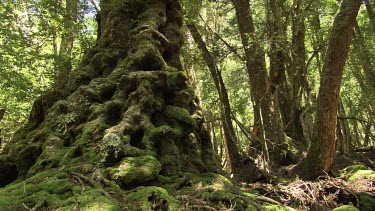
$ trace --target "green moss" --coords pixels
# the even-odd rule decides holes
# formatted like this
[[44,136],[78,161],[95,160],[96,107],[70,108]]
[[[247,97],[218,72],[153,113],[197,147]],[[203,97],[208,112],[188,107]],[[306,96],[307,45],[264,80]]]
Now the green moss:
[[191,116],[187,110],[185,109],[174,106],[170,106],[170,105],[166,107],[165,114],[169,119],[182,123],[186,130],[186,131],[190,131],[195,128],[197,127],[196,122]]
[[81,185],[75,182],[64,172],[56,170],[50,170],[39,173],[32,177],[22,182],[11,184],[4,188],[0,189],[0,210],[24,210],[24,205],[32,209],[37,203],[43,203],[39,210],[71,210],[75,209],[84,210],[99,210],[99,206],[103,210],[120,210],[118,203],[112,199],[109,199],[104,196],[102,190],[94,189],[87,185],[85,185],[84,192]]
[[180,90],[186,88],[188,79],[185,73],[181,71],[173,72],[175,71],[168,71],[167,74],[167,82],[168,88],[171,92]]
[[100,150],[99,154],[101,159],[101,162],[116,162],[120,161],[123,157],[128,156],[138,156],[142,154],[143,152],[142,150],[135,147],[130,146],[130,136],[128,136],[118,135],[113,133],[109,133],[104,135],[103,139],[99,146],[99,150]]
[[200,175],[201,181],[206,185],[215,185],[213,186],[217,189],[224,189],[233,187],[233,185],[230,180],[222,175],[213,173],[205,173]]
[[340,177],[344,177],[347,181],[351,181],[360,178],[364,178],[375,179],[375,172],[373,171],[369,168],[365,166],[361,165],[354,165],[352,166],[346,167],[346,168],[340,171],[339,175]]
[[134,157],[124,158],[121,162],[119,166],[115,167],[108,168],[107,170],[109,177],[115,180],[120,185],[125,187],[129,185],[143,184],[152,180],[156,179],[159,173],[161,168],[161,164],[159,163],[157,159],[152,156],[147,155],[147,156],[138,157]]
[[79,91],[80,95],[85,96],[89,99],[93,101],[97,101],[95,102],[101,101],[101,97],[98,92],[94,90],[91,86],[87,85],[83,85],[78,88],[78,93]]
[[373,211],[375,211],[375,200],[373,196],[363,193],[359,195],[360,206],[360,210]]
[[158,187],[152,186],[148,186],[150,187],[141,187],[137,188],[137,190],[133,192],[128,195],[128,199],[130,200],[130,204],[134,207],[128,207],[128,210],[177,210],[181,207],[179,203],[175,198],[171,197],[165,189]]
[[66,154],[69,150],[70,149],[62,146],[61,147],[55,146],[46,146],[43,151],[42,153],[38,158],[36,162],[30,169],[28,173],[29,176],[34,175],[38,172],[42,171],[46,169],[53,168],[57,167]]
[[286,208],[278,205],[265,205],[261,207],[263,209],[261,210],[270,211],[286,211],[290,210]]
[[173,128],[168,125],[164,125],[159,127],[154,128],[149,131],[148,136],[150,141],[156,141],[160,139],[171,138],[176,139],[182,136],[181,131],[178,130]]
[[350,205],[343,205],[341,206],[336,208],[331,211],[358,211],[360,210],[355,207]]
[[82,209],[80,210],[99,210],[108,211],[121,210],[121,208],[118,202],[113,199],[106,198],[103,194],[103,191],[96,189],[88,188],[88,190],[86,190],[82,193],[76,194],[68,199],[67,199],[65,204],[62,205],[64,206],[63,210],[71,210],[78,205],[79,206],[75,209],[80,208]]

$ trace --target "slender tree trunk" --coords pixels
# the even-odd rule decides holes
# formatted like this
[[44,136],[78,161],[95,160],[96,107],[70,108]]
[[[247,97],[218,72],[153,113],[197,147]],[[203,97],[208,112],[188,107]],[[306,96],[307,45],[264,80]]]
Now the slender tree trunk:
[[[347,156],[350,155],[350,154],[352,150],[351,144],[352,140],[351,133],[349,126],[348,120],[346,119],[340,119],[338,123],[340,126],[342,133],[342,138],[341,149],[342,154]],[[340,116],[347,117],[343,102],[341,98],[339,98],[339,106],[338,113]]]
[[[286,45],[287,35],[286,30],[287,28],[283,22],[284,17],[282,13],[282,9],[284,5],[285,1],[283,0],[282,1],[278,0],[277,1],[271,0],[273,1],[267,1],[267,14],[268,32],[270,43],[269,55],[270,59],[270,77],[271,93],[273,93],[274,99],[275,104],[278,103],[278,110],[280,110],[281,115],[284,129],[287,135],[295,139],[299,139],[294,133],[293,127],[294,129],[295,124],[292,105],[292,101],[290,98],[290,92],[287,84],[286,77]],[[298,116],[297,119],[298,122]]]
[[203,57],[209,69],[219,96],[221,105],[221,109],[223,120],[224,135],[227,143],[229,157],[231,163],[232,171],[235,172],[241,167],[241,156],[238,149],[236,137],[231,118],[231,110],[227,91],[224,84],[221,74],[218,68],[214,58],[208,50],[205,43],[195,25],[190,23],[187,26],[199,48],[202,52]]
[[266,68],[264,52],[256,37],[249,0],[232,0],[236,11],[236,15],[240,34],[246,58],[246,65],[250,81],[252,98],[254,103],[254,116],[262,119],[255,118],[254,127],[258,127],[261,128],[262,134],[264,130],[265,138],[270,145],[270,147],[268,147],[272,152],[274,164],[286,164],[286,162],[293,162],[292,160],[288,159],[284,156],[286,151],[284,147],[285,138],[282,127],[282,124],[278,114],[275,109],[275,103],[273,99]]
[[360,142],[360,138],[358,126],[358,122],[356,121],[353,122],[354,139],[354,149],[355,147],[359,147],[361,146]]
[[313,37],[313,41],[312,45],[313,45],[314,52],[317,52],[315,57],[316,59],[317,65],[319,69],[319,73],[321,73],[322,68],[323,64],[322,58],[326,57],[325,56],[326,47],[325,44],[322,32],[322,29],[320,19],[320,10],[321,0],[315,0],[312,4],[312,11],[308,18],[309,23],[312,28]]
[[61,41],[58,59],[57,62],[58,66],[58,70],[57,77],[55,81],[55,85],[57,89],[62,89],[65,84],[72,69],[72,52],[76,31],[76,27],[75,25],[77,20],[78,12],[78,0],[66,0],[66,5],[64,19],[64,29]]
[[371,54],[368,48],[366,47],[364,39],[362,36],[360,29],[357,22],[356,22],[354,28],[355,32],[353,40],[354,47],[353,50],[355,55],[358,62],[362,68],[363,69],[366,80],[367,81],[369,86],[372,90],[375,95],[375,72],[373,63],[370,57]]
[[307,78],[306,56],[305,41],[305,15],[303,12],[304,5],[302,0],[294,0],[293,8],[292,27],[292,66],[291,64],[292,73],[290,77],[292,82],[292,102],[293,107],[290,126],[291,128],[291,137],[302,142],[307,146],[308,142],[307,141],[308,137],[304,137],[303,128],[302,124],[300,121],[300,116],[303,105],[303,97],[305,96],[304,102],[306,106],[309,106],[310,98],[310,90]]
[[[0,109],[0,123],[3,118],[5,114],[6,109],[5,111],[5,109]],[[2,128],[0,128],[0,153],[2,149],[2,137],[1,132]]]
[[369,17],[371,26],[372,26],[373,33],[375,33],[375,17],[372,6],[373,6],[370,1],[371,0],[364,0],[364,3]]
[[218,146],[218,142],[216,136],[215,125],[215,121],[213,117],[211,120],[211,128],[210,126],[211,130],[211,134],[213,146],[213,149],[216,154],[220,154],[218,152],[219,147]]
[[365,135],[364,138],[364,142],[363,146],[369,146],[371,133],[371,124],[367,123],[364,123],[364,131]]
[[309,151],[305,160],[304,161],[303,178],[308,179],[313,179],[322,174],[329,171],[331,166],[333,157],[335,150],[336,131],[338,104],[338,100],[342,75],[351,40],[354,27],[359,8],[362,2],[361,0],[342,0],[339,13],[336,16],[334,20],[322,73],[318,98],[317,103],[317,112],[312,141]]
[[59,65],[58,63],[59,59],[59,55],[58,51],[59,47],[58,40],[57,31],[57,27],[54,25],[51,30],[52,30],[53,42],[54,61],[54,68],[55,80],[56,82],[58,77],[57,75],[59,71]]

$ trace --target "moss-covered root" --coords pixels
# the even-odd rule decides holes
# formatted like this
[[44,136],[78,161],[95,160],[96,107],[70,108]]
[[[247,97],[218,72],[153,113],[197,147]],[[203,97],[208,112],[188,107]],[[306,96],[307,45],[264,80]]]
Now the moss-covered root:
[[[170,187],[166,186],[166,189],[170,190],[181,202],[181,206],[187,210],[246,210],[250,211],[265,210],[289,210],[280,203],[274,201],[274,203],[266,200],[260,200],[256,190],[243,190],[232,184],[230,180],[221,175],[210,173],[206,173],[199,175],[189,173],[185,173],[182,177],[176,179],[171,183]],[[169,181],[165,178],[162,178],[163,181]]]

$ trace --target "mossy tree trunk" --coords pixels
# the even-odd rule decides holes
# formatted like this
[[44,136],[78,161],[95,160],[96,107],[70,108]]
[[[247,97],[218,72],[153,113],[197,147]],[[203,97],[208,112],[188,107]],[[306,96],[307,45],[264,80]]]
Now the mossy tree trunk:
[[187,78],[182,69],[179,58],[179,51],[182,44],[180,29],[182,22],[181,8],[178,0],[146,0],[142,1],[124,0],[101,0],[101,35],[96,46],[86,55],[78,68],[70,74],[68,80],[61,88],[50,91],[35,102],[27,124],[16,133],[12,142],[7,145],[0,157],[0,188],[18,179],[16,183],[44,172],[51,173],[57,171],[70,175],[78,181],[86,180],[101,187],[118,187],[128,189],[136,186],[154,183],[161,176],[171,176],[183,171],[197,173],[217,171],[220,167],[213,152],[208,134],[204,128],[201,113],[193,87],[187,83]]

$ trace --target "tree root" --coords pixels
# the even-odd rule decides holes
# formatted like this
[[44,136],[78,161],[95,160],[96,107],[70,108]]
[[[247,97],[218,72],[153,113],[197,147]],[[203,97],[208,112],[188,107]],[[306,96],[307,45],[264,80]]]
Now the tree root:
[[103,195],[107,197],[107,198],[111,198],[113,197],[109,195],[103,188],[100,184],[85,176],[81,174],[74,172],[70,172],[68,173],[72,175],[73,176],[75,176],[87,182],[91,186],[101,191]]

